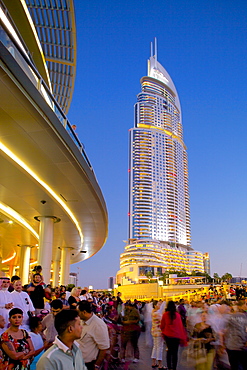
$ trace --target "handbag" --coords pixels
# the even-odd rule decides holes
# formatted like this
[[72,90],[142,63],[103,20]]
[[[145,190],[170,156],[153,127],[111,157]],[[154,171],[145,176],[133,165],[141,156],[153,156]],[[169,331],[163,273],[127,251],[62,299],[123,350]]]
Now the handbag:
[[185,366],[192,367],[193,367],[197,365],[205,363],[207,360],[207,351],[203,342],[204,341],[199,340],[195,340],[191,339],[187,347],[183,350],[181,360],[181,364]]

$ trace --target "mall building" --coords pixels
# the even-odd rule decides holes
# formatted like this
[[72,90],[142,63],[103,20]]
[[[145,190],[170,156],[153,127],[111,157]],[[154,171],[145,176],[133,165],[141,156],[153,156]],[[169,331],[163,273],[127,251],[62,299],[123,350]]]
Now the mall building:
[[53,1],[49,0],[0,0],[0,185],[0,274],[10,276],[17,274],[21,277],[23,284],[28,283],[30,270],[36,265],[41,265],[45,283],[51,281],[53,285],[68,284],[70,265],[89,258],[98,252],[106,241],[108,230],[108,217],[105,201],[98,183],[91,163],[85,152],[84,146],[74,130],[76,125],[85,124],[84,122],[69,122],[67,115],[73,94],[76,66],[76,41],[75,12],[72,0]]

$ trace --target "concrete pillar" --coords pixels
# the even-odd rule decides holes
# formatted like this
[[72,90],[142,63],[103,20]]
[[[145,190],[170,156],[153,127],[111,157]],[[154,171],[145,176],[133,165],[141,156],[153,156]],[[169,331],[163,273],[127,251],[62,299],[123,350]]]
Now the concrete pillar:
[[53,287],[54,287],[58,286],[59,282],[59,272],[60,262],[59,260],[55,260],[54,262],[53,260],[53,285],[52,283]]
[[29,283],[29,276],[30,262],[31,246],[27,245],[21,245],[20,264],[19,272],[21,280],[23,285]]
[[40,217],[35,217],[36,220],[40,221],[39,236],[39,241],[38,260],[38,264],[42,266],[42,272],[44,279],[45,284],[50,284],[51,274],[52,251],[53,243],[53,227],[54,222],[58,222],[61,220],[53,216],[38,216]]
[[69,280],[70,266],[70,252],[71,248],[66,247],[62,247],[61,250],[61,270],[60,281],[60,285],[68,285]]
[[60,265],[61,253],[61,249],[58,247],[56,250],[54,257],[53,264],[53,277],[52,275],[53,283],[53,287],[58,286],[59,284],[59,275]]

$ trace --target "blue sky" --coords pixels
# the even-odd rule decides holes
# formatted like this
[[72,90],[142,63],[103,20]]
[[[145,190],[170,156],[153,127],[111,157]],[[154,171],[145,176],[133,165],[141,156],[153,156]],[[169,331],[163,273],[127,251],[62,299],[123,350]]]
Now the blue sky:
[[128,131],[133,125],[133,107],[140,89],[140,78],[147,74],[147,60],[150,56],[150,43],[156,36],[158,40],[158,60],[169,73],[177,89],[182,107],[184,141],[188,148],[191,213],[192,248],[211,254],[211,274],[229,272],[236,276],[247,276],[247,250],[246,246],[247,210],[246,186],[247,180],[247,103],[247,2],[228,0],[207,1],[197,0],[163,0],[87,1],[75,0],[77,35],[77,74],[73,99],[68,116],[72,124],[76,124],[79,138],[84,143],[106,201],[109,214],[109,236],[104,248],[93,257],[79,264],[72,265],[71,271],[80,272],[79,283],[84,286],[92,285],[96,288],[106,288],[108,276],[114,276],[119,268],[119,256],[124,250],[123,240],[127,240],[128,183]]

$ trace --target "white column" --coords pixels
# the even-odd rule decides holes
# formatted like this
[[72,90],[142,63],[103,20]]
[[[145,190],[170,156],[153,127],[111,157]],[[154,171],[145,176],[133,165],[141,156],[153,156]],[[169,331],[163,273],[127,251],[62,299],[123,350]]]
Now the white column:
[[39,241],[38,260],[38,264],[42,266],[42,272],[44,279],[44,283],[49,284],[50,283],[51,273],[52,249],[53,245],[53,227],[54,219],[53,217],[45,216],[40,216],[39,218],[40,222],[39,235]]
[[57,247],[54,258],[53,263],[53,277],[52,275],[53,281],[53,287],[55,287],[59,285],[59,273],[60,267],[61,251],[60,247]]
[[70,252],[71,248],[65,247],[61,247],[61,270],[60,281],[60,285],[68,285],[69,280],[70,266]]
[[59,282],[59,272],[60,262],[59,260],[55,260],[54,262],[53,260],[53,285],[52,283],[53,287],[54,287],[58,286]]
[[23,285],[29,283],[29,276],[30,262],[31,246],[27,245],[21,245],[20,261],[20,265],[19,272],[21,280]]

